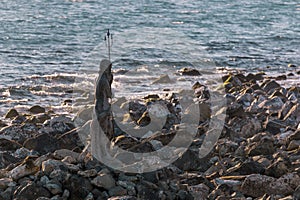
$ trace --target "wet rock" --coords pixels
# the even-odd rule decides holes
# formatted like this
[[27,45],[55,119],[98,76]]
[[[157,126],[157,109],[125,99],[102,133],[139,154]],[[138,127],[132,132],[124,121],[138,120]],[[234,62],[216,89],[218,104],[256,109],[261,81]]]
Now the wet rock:
[[51,195],[49,191],[45,188],[33,182],[31,182],[29,183],[15,192],[14,197],[14,199],[36,199],[42,197],[51,197]]
[[97,177],[96,177],[90,182],[94,185],[98,187],[105,188],[107,190],[108,190],[114,187],[115,185],[115,181],[114,179],[107,169],[105,169],[101,170],[98,174]]
[[297,66],[293,64],[288,64],[288,67],[291,68],[297,68]]
[[11,109],[5,114],[5,118],[7,119],[10,118],[8,119],[13,119],[15,117],[19,116],[19,114],[17,110],[15,109]]
[[34,114],[45,113],[46,109],[38,105],[34,105],[36,106],[32,106],[28,111]]
[[183,68],[178,71],[183,75],[192,76],[200,76],[201,74],[198,70],[190,68]]

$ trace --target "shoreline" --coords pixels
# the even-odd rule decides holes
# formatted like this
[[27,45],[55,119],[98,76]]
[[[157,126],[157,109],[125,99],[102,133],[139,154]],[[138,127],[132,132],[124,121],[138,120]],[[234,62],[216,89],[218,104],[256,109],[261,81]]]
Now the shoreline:
[[[223,85],[226,92],[226,120],[221,135],[213,149],[207,156],[201,158],[197,156],[205,138],[208,134],[210,117],[209,112],[210,108],[205,86],[198,84],[194,84],[194,94],[203,110],[208,109],[200,114],[198,132],[188,150],[169,166],[150,173],[137,174],[125,173],[112,169],[93,159],[89,152],[82,143],[82,137],[88,135],[79,135],[80,131],[86,133],[89,129],[87,123],[90,118],[91,110],[86,109],[77,115],[80,126],[75,126],[74,121],[70,117],[54,113],[40,106],[32,106],[29,112],[9,111],[7,120],[12,124],[6,124],[0,131],[0,154],[2,162],[0,169],[0,199],[25,198],[37,198],[42,196],[46,199],[54,198],[69,199],[101,198],[108,199],[119,199],[121,195],[126,199],[153,199],[157,198],[170,199],[199,199],[234,198],[238,199],[270,197],[277,199],[283,198],[287,199],[300,198],[300,142],[300,105],[299,68],[292,68],[294,80],[297,86],[284,86],[291,83],[290,78],[287,74],[272,74],[254,73],[237,70],[222,72]],[[114,137],[114,144],[136,152],[144,152],[156,150],[169,143],[176,133],[171,130],[179,114],[175,112],[167,123],[170,131],[158,132],[149,138],[141,138],[135,139],[121,132]],[[130,117],[136,124],[143,126],[149,124],[149,118],[144,113],[147,108],[147,103],[157,101],[168,106],[173,102],[173,98],[151,96],[128,108],[135,117]],[[175,109],[175,104],[171,104],[171,109]],[[118,102],[120,109],[122,104]]]

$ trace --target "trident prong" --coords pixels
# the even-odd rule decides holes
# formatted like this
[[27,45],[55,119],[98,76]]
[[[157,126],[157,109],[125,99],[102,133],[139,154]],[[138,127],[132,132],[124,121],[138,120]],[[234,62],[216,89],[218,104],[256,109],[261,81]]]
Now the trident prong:
[[113,39],[112,35],[109,31],[109,28],[106,35],[104,38],[106,46],[108,49],[108,58],[110,62],[111,48],[113,44]]

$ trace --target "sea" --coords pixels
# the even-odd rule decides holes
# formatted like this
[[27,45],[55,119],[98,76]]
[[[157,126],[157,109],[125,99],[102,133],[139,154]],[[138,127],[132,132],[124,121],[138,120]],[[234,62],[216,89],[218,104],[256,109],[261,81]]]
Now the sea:
[[[110,49],[110,59],[113,65],[114,77],[113,88],[114,96],[130,98],[168,91],[174,91],[184,88],[190,88],[196,80],[192,77],[185,77],[178,74],[179,70],[185,67],[198,69],[203,75],[198,79],[207,85],[213,80],[218,80],[220,71],[225,70],[265,71],[282,73],[299,70],[300,62],[300,2],[293,0],[243,0],[237,1],[215,0],[142,0],[138,1],[116,0],[74,0],[70,1],[62,0],[15,0],[2,0],[0,8],[0,118],[11,108],[23,111],[34,105],[40,105],[58,113],[69,113],[77,106],[91,104],[93,100],[93,91],[101,60],[108,58],[108,49]],[[168,75],[171,81],[167,84],[155,84],[155,79],[163,75]],[[104,40],[109,28],[111,43]],[[288,64],[294,64],[296,68],[288,68]],[[294,80],[299,85],[299,80],[297,76]]]

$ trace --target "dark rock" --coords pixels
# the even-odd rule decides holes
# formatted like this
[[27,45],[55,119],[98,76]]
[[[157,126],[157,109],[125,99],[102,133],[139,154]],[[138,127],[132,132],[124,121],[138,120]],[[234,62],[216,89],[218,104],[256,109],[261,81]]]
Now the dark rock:
[[250,73],[247,75],[247,79],[250,80],[259,81],[264,79],[263,75],[265,74],[261,73],[258,73],[254,74]]
[[28,111],[34,114],[45,113],[46,110],[44,110],[46,109],[38,105],[34,105],[36,106],[32,106]]
[[0,138],[0,151],[14,151],[22,147],[20,144],[12,140],[9,140],[4,138]]
[[93,187],[92,187],[90,182],[89,179],[84,178],[77,175],[72,175],[72,176],[63,182],[63,187],[67,189],[70,193],[69,199],[76,200],[81,200],[83,199],[89,194]]
[[297,66],[293,64],[288,64],[288,67],[291,68],[297,68]]
[[251,146],[248,147],[248,151],[247,151],[249,156],[266,155],[270,155],[274,153],[275,151],[274,142],[273,138],[272,138],[268,136],[263,136],[259,142],[255,142],[249,145]]
[[147,185],[137,185],[137,198],[140,199],[159,199],[159,193],[157,189],[152,188]]
[[108,190],[112,188],[115,187],[116,183],[115,185],[115,181],[114,179],[110,173],[107,169],[105,169],[101,170],[98,174],[97,177],[96,177],[90,182],[94,185],[101,188],[106,188],[104,189]]
[[45,133],[32,138],[27,139],[24,143],[23,146],[28,149],[34,150],[42,154],[50,153],[51,152],[55,151],[58,147],[58,140],[50,135]]
[[300,129],[296,130],[293,134],[291,134],[288,138],[289,141],[296,140],[300,140]]
[[293,198],[296,199],[300,199],[300,184],[296,189],[293,195]]
[[137,198],[133,196],[120,196],[118,197],[111,197],[107,199],[109,200],[137,200]]
[[265,174],[269,176],[273,176],[272,177],[278,178],[284,175],[284,174],[288,173],[290,165],[288,162],[288,161],[281,159],[277,159],[277,160],[266,168]]
[[16,163],[20,161],[22,160],[20,159],[15,157],[10,154],[11,153],[5,152],[0,152],[0,168],[4,168],[11,164]]
[[16,191],[13,196],[14,199],[23,200],[36,199],[40,197],[51,197],[51,195],[49,191],[45,188],[33,182],[29,183],[25,186],[21,188],[22,189]]
[[127,194],[127,190],[120,186],[116,186],[112,188],[108,191],[108,192],[110,196],[122,196]]
[[78,134],[77,129],[74,129],[62,135],[57,138],[58,142],[59,149],[68,149],[72,150],[79,147],[82,148],[83,148],[83,143],[80,138]]
[[19,114],[16,109],[10,109],[5,115],[6,120],[7,118],[12,119],[17,116],[19,116]]
[[274,135],[280,133],[282,129],[286,128],[286,124],[280,120],[275,120],[277,119],[270,120],[272,119],[268,118],[267,119],[264,124],[264,129],[268,132]]
[[198,70],[190,68],[183,68],[180,70],[178,71],[183,75],[194,76],[198,76],[202,74],[198,71]]
[[275,81],[265,81],[261,86],[264,91],[268,93],[274,92],[274,90],[279,88],[281,87],[280,84],[279,84]]
[[260,163],[256,161],[247,161],[240,164],[240,163],[233,167],[232,169],[235,169],[233,170],[232,171],[230,169],[227,171],[231,171],[230,174],[227,175],[240,175],[257,174],[262,174],[266,171],[265,170],[264,166]]
[[207,170],[210,166],[211,164],[208,162],[209,160],[208,156],[204,158],[199,158],[199,153],[196,151],[195,151],[188,149],[182,156],[173,163],[175,166],[184,171],[188,171],[197,170],[201,172],[203,172]]

